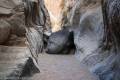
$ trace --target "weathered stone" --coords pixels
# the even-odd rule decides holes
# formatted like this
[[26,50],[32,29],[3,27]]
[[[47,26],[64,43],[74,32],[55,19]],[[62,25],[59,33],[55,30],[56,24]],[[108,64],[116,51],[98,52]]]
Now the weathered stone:
[[9,23],[10,23],[10,25],[12,29],[11,34],[16,34],[18,36],[25,36],[25,26],[24,23],[25,25],[24,21],[25,23],[24,19],[24,15],[23,11],[24,13],[24,8],[22,7],[24,7],[22,3],[22,0],[16,0],[18,1],[12,0],[1,0],[0,3],[0,17],[5,20]]
[[0,3],[0,16],[4,16],[11,15],[14,8],[21,3],[22,0],[15,0],[17,1],[13,0],[1,0]]
[[64,29],[65,30],[61,30],[57,32],[51,34],[51,36],[49,38],[47,46],[47,52],[51,54],[65,54],[70,53],[70,50],[74,47],[73,44],[74,43],[73,38],[73,32],[69,32],[68,30]]
[[[0,79],[3,80],[18,80],[22,77],[32,76],[34,74],[39,72],[39,68],[38,67],[36,62],[35,64],[35,61],[31,54],[30,53],[28,48],[24,47],[16,47],[0,46]],[[27,69],[27,73],[26,71]],[[29,78],[27,79],[29,80]]]
[[0,44],[2,44],[8,40],[10,34],[10,30],[11,28],[9,23],[2,19],[0,21]]
[[98,76],[99,74],[100,79],[103,80],[119,80],[120,78],[119,73],[120,75],[120,62],[119,64],[120,60],[120,43],[119,45],[120,39],[120,31],[119,33],[120,27],[120,1],[118,0],[102,0],[102,6],[104,21],[104,27],[105,31],[104,36],[104,41],[102,42],[106,43],[102,46],[104,47],[105,47],[105,48],[110,46],[111,47],[106,49],[109,51],[109,57],[105,58],[107,59],[105,60],[97,65],[97,66],[94,70],[94,71]]
[[14,14],[11,18],[7,19],[7,22],[9,22],[11,26],[11,34],[14,34],[20,37],[23,36],[25,36],[26,31],[25,30],[25,24],[24,13],[17,13],[19,14]]
[[87,12],[83,14],[80,19],[79,24],[79,29],[75,31],[75,35],[74,39],[77,50],[76,49],[76,54],[80,61],[81,61],[86,57],[89,55],[92,55],[93,52],[97,50],[101,43],[103,36],[104,31],[103,26],[102,14],[101,9],[100,7],[97,8],[93,10],[87,11],[85,11]]

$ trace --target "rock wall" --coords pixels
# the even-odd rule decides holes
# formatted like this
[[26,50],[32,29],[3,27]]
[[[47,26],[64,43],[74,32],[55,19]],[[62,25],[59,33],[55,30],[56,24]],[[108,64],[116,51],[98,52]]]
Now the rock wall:
[[47,8],[50,15],[50,17],[52,25],[52,32],[57,32],[55,31],[61,30],[61,25],[60,27],[61,23],[61,15],[62,7],[64,6],[62,6],[64,2],[64,0],[44,0],[45,2],[45,4]]
[[56,0],[58,1],[54,0],[50,0],[52,1],[46,0],[45,0],[45,4],[47,8],[50,15],[52,26],[52,32],[55,32],[61,30],[65,20],[67,19],[65,19],[67,16],[68,11],[69,13],[69,9],[73,7],[76,1],[77,0]]
[[19,36],[21,36],[25,35],[25,31],[24,26],[25,28],[24,21],[24,14],[23,16],[24,12],[24,7],[22,3],[22,0],[16,0],[18,1],[14,0],[10,0],[12,1],[6,0],[1,0],[0,3],[0,11],[1,9],[0,14],[1,19],[3,19],[9,23],[11,27],[12,31],[11,29],[11,33],[15,34]]
[[[61,24],[61,28],[62,30],[63,26],[70,26],[74,27],[72,29],[74,33],[74,43],[76,47],[76,50],[75,55],[79,61],[83,64],[87,65],[91,72],[93,72],[98,75],[99,75],[100,80],[118,80],[120,79],[118,75],[119,73],[119,55],[115,55],[114,49],[112,48],[107,49],[103,46],[106,44],[102,41],[104,41],[104,36],[108,34],[110,37],[114,32],[118,40],[119,32],[116,31],[120,29],[117,27],[115,31],[115,27],[115,26],[119,26],[119,20],[116,16],[116,15],[119,16],[119,11],[118,12],[116,11],[120,9],[119,8],[119,1],[117,0],[111,1],[113,0],[103,0],[107,3],[104,3],[104,6],[107,13],[107,25],[108,23],[110,28],[111,26],[113,32],[109,34],[104,32],[106,30],[104,27],[103,22],[104,24],[103,18],[101,2],[101,0],[73,0],[71,1],[67,0],[65,3],[61,12],[62,13]],[[113,40],[114,38],[115,37],[111,38],[113,39],[107,38],[109,40]],[[111,43],[107,43],[111,46],[113,44]],[[117,9],[115,12],[115,6]],[[118,48],[118,52],[119,54],[119,50]],[[109,32],[109,30],[106,31]],[[70,4],[72,5],[67,5]],[[114,27],[112,27],[113,25]],[[115,40],[114,42],[116,42]],[[118,43],[117,44],[118,46]]]
[[[119,32],[117,32],[119,29],[120,28],[115,26],[119,26],[119,17],[118,19],[119,13],[119,0],[103,0],[103,5],[101,8],[101,0],[77,0],[80,2],[77,2],[73,8],[68,14],[69,15],[67,23],[70,25],[75,26],[77,26],[77,30],[74,31],[74,42],[76,47],[76,51],[75,55],[79,61],[83,64],[87,65],[91,72],[93,72],[99,76],[100,80],[119,80],[120,78],[118,75],[120,70],[119,65],[119,63],[118,63],[120,59],[119,60]],[[104,38],[107,39],[107,48],[103,45],[106,45],[105,41],[104,43]],[[115,46],[117,46],[117,52],[118,54],[114,54],[116,53],[116,49]],[[102,9],[104,13],[103,15],[102,13]],[[105,22],[105,25],[102,24]],[[104,20],[103,22],[103,18],[104,16]],[[109,37],[113,36],[112,37],[112,38]],[[112,45],[112,49],[111,47]],[[114,42],[111,42],[112,41]]]
[[[25,34],[27,29],[24,28],[26,28],[25,23],[25,19],[26,15],[24,15],[24,9],[25,5],[23,4],[22,0],[1,0],[0,3],[0,24],[1,22],[0,29],[0,56],[1,54],[0,59],[0,79],[3,80],[18,80],[27,79],[29,80],[32,75],[36,73],[40,72],[37,61],[38,55],[38,53],[40,52],[36,51],[36,48],[40,50],[41,47],[40,47],[37,45],[42,43],[37,39],[40,36],[41,41],[42,39],[40,35],[39,34],[40,32],[35,29],[31,29],[31,33],[28,32],[26,32],[30,34],[26,36],[28,37],[27,38],[32,35],[33,39],[32,37],[33,42],[36,39],[38,40],[33,43],[35,44],[30,45],[28,46],[32,46],[32,51],[34,46],[35,49],[33,53],[31,51],[31,47],[26,46],[25,41],[27,40],[23,40],[21,39],[25,38]],[[50,27],[50,23],[48,19],[49,16],[47,15],[42,16],[41,18],[40,16],[40,20],[46,21],[42,24],[44,25],[41,24],[42,27],[43,25],[45,26],[42,33],[47,32]],[[47,13],[43,6],[41,5],[42,3],[40,4],[40,8],[44,11],[43,12],[42,14]],[[25,45],[21,47],[21,46],[18,42],[20,41]],[[31,38],[29,38],[28,43],[30,42]],[[39,30],[41,29],[36,28]],[[33,14],[32,18],[34,16]],[[15,42],[11,42],[12,41],[13,41]],[[38,41],[39,43],[36,42]],[[10,44],[12,45],[7,45]],[[14,43],[14,45],[12,44]],[[5,46],[6,45],[8,46]]]
[[[1,38],[2,39],[4,39],[0,41],[0,44],[2,44],[8,40],[8,39],[11,35],[12,34],[13,34],[19,37],[24,36],[25,36],[25,30],[24,19],[24,14],[23,16],[24,12],[23,6],[24,7],[22,3],[22,0],[16,0],[18,1],[14,0],[1,0],[0,3],[0,20],[2,24],[2,22],[5,24],[0,25],[1,31],[0,30]],[[6,32],[8,33],[4,32],[3,32],[4,28],[3,30],[4,26],[7,27],[5,26],[9,27],[9,30],[5,29],[8,31]],[[7,36],[2,37],[2,33],[7,33],[6,34],[3,34]]]
[[[105,29],[103,23],[104,23],[103,18],[104,17],[102,13],[101,0],[48,0],[43,0],[45,1],[45,5],[43,5],[43,2],[39,3],[41,6],[38,7],[34,1],[35,6],[29,5],[33,8],[36,8],[32,11],[26,13],[26,22],[27,28],[25,32],[25,29],[23,4],[21,0],[1,0],[0,3],[0,24],[1,22],[0,29],[0,44],[4,44],[7,40],[9,40],[11,35],[13,34],[19,37],[24,36],[26,31],[27,31],[27,33],[28,45],[31,52],[30,53],[27,47],[27,58],[25,55],[26,52],[22,52],[22,55],[20,51],[25,51],[19,47],[15,48],[8,47],[2,46],[0,47],[0,51],[2,55],[1,60],[7,61],[9,62],[13,60],[18,60],[19,62],[18,64],[14,63],[8,63],[13,65],[8,66],[7,62],[1,66],[7,72],[0,71],[1,72],[6,74],[5,77],[18,76],[16,77],[28,76],[25,74],[31,73],[30,75],[40,70],[37,66],[37,61],[38,53],[41,53],[43,49],[44,44],[43,43],[43,33],[48,34],[46,33],[50,31],[50,29],[54,32],[58,31],[64,28],[63,26],[67,27],[68,28],[73,32],[74,38],[74,43],[76,48],[75,53],[76,58],[83,64],[87,66],[91,72],[95,73],[99,76],[100,80],[119,80],[119,70],[120,72],[119,63],[120,59],[119,58],[119,54],[115,55],[115,49],[113,48],[106,49],[104,46],[105,45],[103,41],[104,41]],[[118,32],[116,32],[120,29],[115,28],[115,27],[120,25],[119,24],[119,0],[104,0],[109,2],[111,6],[107,5],[107,6],[104,5],[109,13],[107,17],[111,17],[108,21],[113,26],[115,26],[111,28],[114,30],[115,29],[115,37],[119,36]],[[9,57],[4,56],[9,54],[9,52],[14,54],[9,55],[11,56]],[[13,67],[9,70],[6,70],[10,67]],[[116,6],[117,10],[113,11]],[[119,46],[117,52],[119,53]],[[34,13],[34,10],[35,11],[39,13]],[[32,67],[33,71],[30,71]],[[52,24],[52,30],[51,28],[51,24]],[[16,50],[18,51],[14,51],[14,49]],[[17,59],[15,58],[13,57],[17,57]],[[28,6],[29,4],[25,5]],[[47,9],[45,7],[46,5]],[[40,10],[40,13],[38,11]],[[0,77],[1,78],[3,74]],[[32,9],[27,9],[30,10]],[[50,13],[50,18],[49,16]],[[6,51],[4,50],[7,49]],[[51,23],[50,22],[51,19]]]
[[[64,8],[63,14],[66,12],[67,12],[66,17],[63,15],[63,26],[72,26],[73,28],[72,27],[74,34],[74,41],[76,48],[76,52],[75,54],[77,58],[81,61],[84,61],[85,57],[87,57],[89,55],[95,54],[94,53],[99,47],[103,39],[104,30],[103,23],[103,19],[101,5],[101,0],[75,0],[72,2],[66,1],[66,6]],[[69,5],[69,9],[67,6],[66,8],[68,2],[70,4],[72,3],[73,5]],[[68,10],[64,10],[67,8],[68,8]]]

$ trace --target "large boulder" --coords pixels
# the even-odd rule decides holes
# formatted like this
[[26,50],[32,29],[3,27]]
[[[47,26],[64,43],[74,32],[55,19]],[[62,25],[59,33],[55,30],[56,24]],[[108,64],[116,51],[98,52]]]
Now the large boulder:
[[47,47],[47,52],[51,54],[65,54],[69,53],[73,46],[73,42],[74,44],[73,39],[73,32],[69,32],[69,30],[63,29],[65,30],[61,30],[57,32],[51,34],[51,35],[48,40]]
[[8,40],[10,33],[10,24],[4,20],[1,19],[0,22],[0,44],[2,44]]

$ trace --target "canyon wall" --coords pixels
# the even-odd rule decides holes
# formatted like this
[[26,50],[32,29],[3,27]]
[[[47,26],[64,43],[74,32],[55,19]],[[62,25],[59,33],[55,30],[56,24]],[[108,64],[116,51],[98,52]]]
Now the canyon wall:
[[[0,3],[0,24],[1,22],[0,29],[0,67],[0,79],[3,80],[17,80],[30,79],[30,76],[34,75],[35,73],[39,73],[40,71],[37,61],[38,57],[38,54],[41,53],[42,48],[43,50],[43,45],[41,45],[41,40],[43,40],[44,39],[40,36],[44,34],[42,33],[50,33],[50,29],[51,25],[50,23],[49,14],[47,14],[47,9],[45,9],[44,3],[40,0],[40,4],[38,3],[40,6],[37,5],[39,8],[40,15],[39,16],[35,14],[34,14],[34,10],[33,12],[34,15],[30,16],[29,14],[33,14],[32,13],[28,11],[28,14],[24,14],[26,9],[25,10],[26,6],[27,8],[29,10],[35,3],[34,1],[28,0],[28,2],[32,3],[32,5],[28,3],[27,5],[26,4],[25,0],[1,0]],[[27,20],[27,16],[29,16],[30,24],[34,23],[35,20],[39,23],[40,20],[40,24],[36,26],[31,25],[27,25],[27,21],[29,23]],[[34,19],[34,20],[31,20],[31,17],[34,17]],[[28,27],[34,27],[29,29],[28,28]],[[30,8],[28,8],[27,6],[30,6]],[[41,28],[40,26],[42,26],[42,30]],[[28,31],[31,30],[30,32]],[[26,39],[27,36],[27,41]],[[35,8],[34,6],[33,8]],[[35,17],[33,16],[37,16]],[[37,26],[37,30],[36,28]],[[32,35],[32,39],[31,37]],[[33,43],[34,41],[34,45]],[[43,32],[40,32],[41,31]],[[41,46],[38,46],[39,45]]]
[[[3,79],[7,77],[19,77],[26,76],[26,74],[31,73],[28,75],[39,72],[39,68],[37,62],[38,52],[39,53],[41,53],[43,49],[44,44],[43,43],[43,35],[47,33],[47,31],[51,33],[51,29],[53,33],[54,32],[61,30],[67,27],[68,28],[73,32],[74,38],[74,42],[76,50],[75,51],[75,57],[79,60],[81,64],[86,65],[91,72],[96,74],[99,76],[100,80],[119,80],[119,70],[120,72],[119,63],[119,54],[115,53],[116,50],[114,46],[111,48],[106,48],[104,45],[107,43],[104,43],[104,38],[107,33],[105,31],[104,22],[105,22],[102,10],[103,10],[104,12],[103,7],[108,10],[109,18],[108,22],[114,22],[108,24],[112,24],[112,30],[116,30],[112,33],[115,33],[115,37],[119,37],[119,34],[117,35],[119,28],[114,27],[119,26],[119,0],[113,0],[113,2],[110,0],[103,0],[108,2],[104,2],[101,6],[101,0],[44,0],[45,4],[41,2],[39,7],[40,11],[39,13],[38,6],[32,6],[37,13],[34,13],[34,11],[27,12],[26,15],[27,28],[25,31],[25,21],[24,10],[24,6],[21,0],[1,0],[0,3],[0,24],[1,22],[0,29],[0,44],[3,46],[0,46],[1,61],[0,66],[1,67],[0,71],[0,78],[4,75]],[[26,41],[25,34],[27,29],[27,31],[28,46],[27,48],[25,43]],[[20,39],[21,45],[19,45],[13,42],[19,41],[17,43],[19,42]],[[117,10],[113,11],[116,6]],[[118,49],[117,52],[119,53],[119,48],[117,45]],[[6,62],[2,64],[3,60],[4,61]],[[112,46],[111,42],[109,45]],[[12,47],[14,46],[12,45],[16,46],[18,47]],[[116,15],[118,15],[118,19],[117,17]],[[25,5],[28,6],[29,4]],[[109,27],[105,27],[108,28],[109,30]],[[114,38],[117,39],[119,38]],[[22,49],[21,47],[22,44]],[[8,55],[10,56],[5,56]],[[12,62],[15,61],[14,63]],[[31,70],[32,67],[32,72]]]

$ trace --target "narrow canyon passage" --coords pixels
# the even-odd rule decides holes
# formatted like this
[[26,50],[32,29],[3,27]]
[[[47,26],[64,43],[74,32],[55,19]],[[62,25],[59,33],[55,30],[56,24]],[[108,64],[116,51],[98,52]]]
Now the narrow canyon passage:
[[79,60],[78,62],[74,55],[55,55],[45,54],[41,54],[39,55],[39,59],[38,61],[40,69],[40,73],[37,74],[32,77],[32,80],[97,80],[96,76],[90,73],[87,68],[86,68],[81,65],[80,66]]
[[120,80],[120,75],[119,77],[120,71],[120,0],[0,0],[0,80]]

